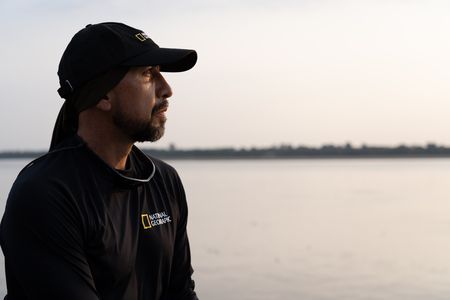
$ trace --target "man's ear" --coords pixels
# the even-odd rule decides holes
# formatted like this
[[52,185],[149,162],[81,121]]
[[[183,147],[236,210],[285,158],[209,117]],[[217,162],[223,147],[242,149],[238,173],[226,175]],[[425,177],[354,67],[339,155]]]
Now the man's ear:
[[106,95],[96,104],[96,108],[97,108],[103,111],[110,111],[111,109],[111,102],[108,95]]

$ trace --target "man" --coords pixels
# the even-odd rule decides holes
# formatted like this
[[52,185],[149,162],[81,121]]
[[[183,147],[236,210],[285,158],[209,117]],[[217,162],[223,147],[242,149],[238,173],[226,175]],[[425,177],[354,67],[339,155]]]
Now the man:
[[155,141],[163,136],[169,97],[173,94],[170,87],[160,72],[180,72],[193,68],[198,57],[194,50],[160,48],[142,31],[120,23],[102,23],[87,26],[74,36],[64,53],[60,62],[58,73],[61,86],[58,91],[65,101],[55,126],[49,153],[29,164],[19,175],[10,192],[0,230],[0,242],[4,254],[8,294],[6,299],[65,299],[90,300],[99,299],[148,300],[171,299],[176,300],[197,299],[191,275],[190,249],[186,231],[187,207],[183,188],[175,169],[157,159],[147,156],[132,144],[142,141]]

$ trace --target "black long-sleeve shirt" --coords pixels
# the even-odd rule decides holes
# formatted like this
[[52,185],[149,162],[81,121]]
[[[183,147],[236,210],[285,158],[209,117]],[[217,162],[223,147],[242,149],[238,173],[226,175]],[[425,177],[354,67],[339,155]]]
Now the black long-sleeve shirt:
[[126,171],[114,170],[92,152],[80,138],[76,136],[62,143],[58,148],[33,162],[20,173],[10,192],[0,229],[0,242],[4,254],[8,296],[8,300],[24,299],[107,300],[195,300],[194,283],[191,279],[192,272],[188,239],[186,231],[187,207],[184,190],[176,171],[164,162],[147,156],[134,147],[129,157]]

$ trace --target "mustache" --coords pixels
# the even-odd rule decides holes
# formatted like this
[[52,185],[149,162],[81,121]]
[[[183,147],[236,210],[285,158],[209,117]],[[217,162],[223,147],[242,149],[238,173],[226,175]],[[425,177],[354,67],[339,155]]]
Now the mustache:
[[152,115],[155,114],[160,111],[167,108],[169,105],[169,104],[168,100],[164,99],[157,101],[157,102],[153,108],[152,111]]

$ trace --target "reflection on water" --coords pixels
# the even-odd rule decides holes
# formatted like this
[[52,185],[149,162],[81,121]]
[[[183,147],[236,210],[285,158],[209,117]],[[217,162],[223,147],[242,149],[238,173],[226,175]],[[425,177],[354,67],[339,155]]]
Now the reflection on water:
[[[420,300],[448,299],[450,292],[450,260],[448,256],[450,249],[450,159],[395,159],[349,160],[171,161],[182,177],[188,197],[190,209],[189,228],[197,289],[201,299],[235,299],[293,299],[329,300],[396,299]],[[4,201],[12,181],[25,161],[0,161],[0,198]]]

